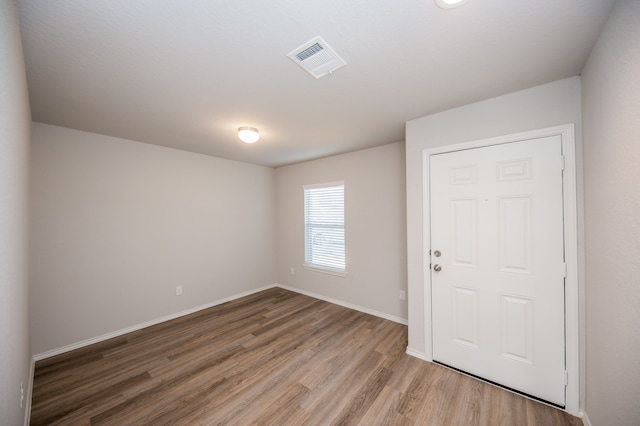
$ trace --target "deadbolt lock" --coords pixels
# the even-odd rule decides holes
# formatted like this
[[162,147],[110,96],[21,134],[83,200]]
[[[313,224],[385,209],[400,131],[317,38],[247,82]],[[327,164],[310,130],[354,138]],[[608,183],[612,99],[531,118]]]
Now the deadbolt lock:
[[434,252],[434,256],[436,257],[440,257],[441,256],[441,252],[439,250],[435,250]]

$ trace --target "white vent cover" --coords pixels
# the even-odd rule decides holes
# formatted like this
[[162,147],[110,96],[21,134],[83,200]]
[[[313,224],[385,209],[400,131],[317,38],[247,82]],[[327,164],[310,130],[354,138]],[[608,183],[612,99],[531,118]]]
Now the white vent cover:
[[286,55],[317,79],[338,69],[346,65],[346,62],[320,37],[316,37]]

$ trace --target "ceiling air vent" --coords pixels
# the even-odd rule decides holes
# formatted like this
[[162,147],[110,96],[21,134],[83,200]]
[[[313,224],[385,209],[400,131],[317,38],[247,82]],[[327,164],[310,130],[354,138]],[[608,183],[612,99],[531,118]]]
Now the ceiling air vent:
[[316,37],[286,55],[317,79],[334,71],[346,65],[346,62],[323,40],[319,37]]

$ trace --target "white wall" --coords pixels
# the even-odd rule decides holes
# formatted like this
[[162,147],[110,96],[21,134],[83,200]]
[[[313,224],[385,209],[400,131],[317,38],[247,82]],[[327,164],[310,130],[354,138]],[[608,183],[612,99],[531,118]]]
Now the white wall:
[[640,2],[636,0],[623,0],[616,5],[588,60],[583,72],[582,87],[583,93],[586,253],[587,331],[587,380],[586,411],[592,425],[639,425],[640,419],[640,171]]
[[0,0],[0,422],[4,425],[16,425],[24,423],[25,411],[20,406],[20,383],[24,382],[25,404],[28,390],[31,355],[29,344],[28,308],[27,247],[28,154],[31,120],[19,26],[14,2],[10,0]]
[[[277,193],[277,222],[278,282],[325,298],[334,299],[397,320],[406,320],[406,302],[398,299],[399,289],[406,290],[406,277],[404,149],[403,142],[284,167],[276,169]],[[347,276],[343,277],[303,269],[304,257],[303,185],[332,182],[345,181],[345,225]],[[292,267],[296,270],[294,275],[289,274]]]
[[[483,139],[572,123],[576,124],[576,142],[578,178],[578,206],[581,207],[581,118],[580,77],[573,77],[461,107],[407,122],[406,128],[407,218],[409,317],[409,350],[418,355],[426,355],[426,342],[425,315],[430,315],[430,307],[425,305],[423,272],[425,268],[422,237],[423,233],[423,208],[422,153],[424,149]],[[582,229],[582,221],[579,216],[579,228]],[[579,252],[583,251],[580,237]]]
[[[48,125],[34,123],[32,131],[31,310],[31,329],[33,352],[39,354],[170,315],[274,283],[275,279],[275,171],[269,168]],[[184,294],[176,297],[174,288],[183,285]]]

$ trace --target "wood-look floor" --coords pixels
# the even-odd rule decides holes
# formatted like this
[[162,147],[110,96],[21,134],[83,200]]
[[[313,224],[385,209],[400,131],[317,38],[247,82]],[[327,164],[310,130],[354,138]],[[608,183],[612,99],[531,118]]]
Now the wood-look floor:
[[252,425],[330,425],[582,425],[581,420],[558,410],[405,354],[407,339],[406,326],[280,289],[272,289],[71,352],[40,361],[36,364],[30,425]]

